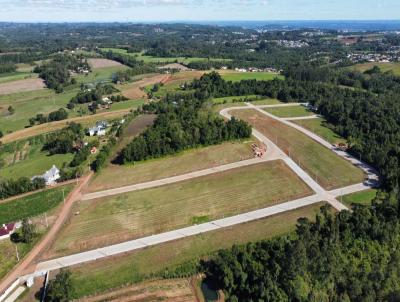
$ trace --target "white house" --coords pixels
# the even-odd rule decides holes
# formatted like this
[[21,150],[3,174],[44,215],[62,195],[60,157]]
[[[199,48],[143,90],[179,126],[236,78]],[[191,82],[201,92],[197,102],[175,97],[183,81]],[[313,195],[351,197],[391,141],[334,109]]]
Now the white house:
[[98,136],[102,136],[106,134],[106,128],[108,127],[108,123],[105,121],[99,121],[95,124],[97,125],[94,127],[89,128],[88,131],[89,136],[93,136],[97,135]]
[[45,180],[45,183],[47,186],[55,184],[58,179],[60,179],[60,171],[54,164],[51,169],[47,171],[42,175],[36,176],[33,177],[32,180],[37,178],[41,178]]

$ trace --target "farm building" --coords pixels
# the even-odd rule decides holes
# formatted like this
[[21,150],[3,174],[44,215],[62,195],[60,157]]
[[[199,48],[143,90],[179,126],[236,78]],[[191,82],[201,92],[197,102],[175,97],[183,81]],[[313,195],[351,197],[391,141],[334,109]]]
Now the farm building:
[[41,178],[45,180],[46,185],[51,185],[55,184],[58,179],[60,179],[60,171],[54,164],[51,169],[47,171],[42,175],[32,177],[32,180],[37,178]]
[[108,127],[108,123],[105,121],[99,121],[95,124],[97,125],[94,127],[89,128],[88,131],[89,136],[93,136],[97,135],[98,136],[102,136],[106,134],[106,128]]

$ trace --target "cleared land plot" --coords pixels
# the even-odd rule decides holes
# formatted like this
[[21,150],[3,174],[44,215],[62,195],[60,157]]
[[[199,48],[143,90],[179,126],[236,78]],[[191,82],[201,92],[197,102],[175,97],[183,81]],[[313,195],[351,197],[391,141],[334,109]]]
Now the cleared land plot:
[[79,299],[77,302],[98,302],[102,301],[115,302],[127,301],[134,302],[159,301],[172,302],[192,302],[197,301],[196,295],[190,279],[171,279],[167,280],[159,280],[143,282],[137,285],[126,287],[107,293],[96,296]]
[[88,59],[88,62],[93,69],[98,69],[117,66],[122,66],[122,64],[116,61],[107,59],[97,58],[90,58],[92,59]]
[[61,232],[59,238],[55,243],[53,251],[56,255],[90,249],[144,236],[205,222],[218,218],[261,208],[309,195],[313,192],[281,161],[273,161],[228,171],[160,187],[88,201],[82,201],[76,205],[74,212],[79,211],[80,215],[74,216],[69,223]]
[[330,150],[324,147],[299,131],[291,127],[269,117],[255,110],[250,109],[248,110],[236,110],[231,112],[234,116],[247,121],[279,146],[286,154],[290,154],[293,160],[306,170],[310,176],[314,178],[320,185],[329,190],[364,181],[364,174],[362,170],[352,165],[351,163],[340,157]]
[[39,90],[45,88],[45,85],[42,79],[38,78],[33,78],[29,79],[25,79],[19,80],[3,83],[0,84],[0,95],[10,94],[18,92],[29,91]]
[[275,73],[265,72],[247,72],[223,71],[218,71],[223,79],[227,81],[231,81],[236,82],[243,80],[252,80],[263,81],[272,80],[276,78],[280,79],[284,79],[285,78],[281,75]]
[[67,126],[70,122],[81,123],[84,127],[93,124],[99,120],[111,120],[120,118],[129,112],[131,110],[128,108],[126,109],[104,112],[92,115],[85,116],[72,118],[65,120],[47,123],[35,126],[14,132],[6,135],[2,138],[0,140],[4,143],[12,142],[13,141],[31,137],[46,133],[52,132],[63,128]]
[[71,184],[69,185],[61,186],[53,189],[49,189],[20,198],[0,203],[0,224],[18,221],[22,219],[36,216],[44,213],[56,207],[59,203],[63,201],[63,196],[67,196],[69,192],[73,189],[73,185]]
[[370,62],[368,63],[358,64],[351,67],[352,68],[357,70],[363,72],[372,68],[375,66],[378,66],[381,70],[382,72],[391,71],[396,75],[400,75],[400,63],[398,62],[391,62],[387,63],[377,62]]
[[303,106],[300,105],[298,106],[278,107],[274,108],[270,108],[262,109],[276,116],[284,118],[295,117],[309,116],[314,115],[314,113]]
[[162,74],[157,74],[159,75],[154,75],[150,77],[145,78],[135,82],[119,85],[116,87],[122,91],[122,95],[130,99],[138,99],[147,98],[147,95],[144,88],[149,85],[153,85],[157,83],[164,83],[168,80],[170,76]]
[[199,235],[171,242],[141,250],[122,256],[101,260],[77,267],[72,269],[73,275],[73,280],[76,297],[92,294],[118,287],[131,283],[135,283],[151,274],[155,274],[160,272],[167,268],[171,270],[183,263],[194,259],[198,259],[218,250],[231,247],[234,244],[243,244],[248,242],[261,240],[288,233],[294,230],[298,218],[302,217],[306,217],[313,220],[318,212],[323,203],[313,205],[263,219]]
[[333,131],[333,125],[329,124],[327,121],[322,118],[317,118],[313,119],[308,119],[291,121],[296,124],[297,124],[310,131],[325,139],[327,141],[332,144],[346,143],[346,139],[345,139]]
[[180,154],[158,159],[150,160],[136,163],[133,165],[115,165],[111,164],[101,171],[89,186],[88,191],[92,192],[114,188],[126,185],[144,182],[192,172],[238,161],[244,159],[248,159],[253,157],[251,145],[254,141],[246,142],[228,142],[218,145],[189,150]]
[[373,199],[376,197],[377,191],[376,189],[369,189],[371,190],[367,190],[360,192],[358,192],[347,195],[341,196],[343,197],[338,197],[338,200],[343,200],[343,202],[346,206],[351,207],[353,203],[354,204],[367,205],[371,205]]

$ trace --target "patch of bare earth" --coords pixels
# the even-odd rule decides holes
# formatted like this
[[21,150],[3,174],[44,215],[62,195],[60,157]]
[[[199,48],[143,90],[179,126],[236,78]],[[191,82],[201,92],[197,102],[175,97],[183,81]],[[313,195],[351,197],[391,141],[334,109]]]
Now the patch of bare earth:
[[35,78],[31,79],[26,79],[9,82],[1,84],[0,85],[0,95],[10,94],[18,92],[31,91],[37,90],[45,88],[45,84],[43,80],[39,78]]
[[116,61],[107,59],[97,58],[91,58],[93,59],[88,59],[88,62],[93,69],[107,68],[108,67],[122,66],[122,64]]
[[173,279],[171,280],[161,280],[145,282],[137,285],[126,287],[107,293],[91,297],[83,298],[76,301],[83,302],[98,302],[102,301],[119,302],[126,302],[130,301],[139,302],[162,301],[169,302],[198,302],[192,286],[189,279]]
[[145,90],[144,92],[144,87],[158,83],[165,83],[169,80],[170,76],[170,75],[161,74],[152,77],[146,78],[126,85],[123,90],[122,94],[126,97],[130,99],[139,99],[143,98],[147,96]]

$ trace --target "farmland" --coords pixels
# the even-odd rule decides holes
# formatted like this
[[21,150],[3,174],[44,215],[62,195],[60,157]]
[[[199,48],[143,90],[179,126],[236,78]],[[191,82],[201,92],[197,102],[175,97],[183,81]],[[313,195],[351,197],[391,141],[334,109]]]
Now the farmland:
[[119,66],[123,65],[122,64],[118,62],[111,60],[99,58],[91,58],[93,59],[89,59],[88,61],[90,65],[94,70],[104,68]]
[[110,165],[100,172],[87,189],[91,192],[108,189],[125,185],[144,182],[187,173],[233,162],[243,159],[248,159],[253,157],[253,153],[250,146],[253,141],[246,142],[229,142],[218,145],[201,148],[185,151],[180,154],[166,157],[159,159],[155,159],[136,163],[133,165]]
[[332,144],[346,143],[346,140],[340,136],[332,130],[333,126],[328,123],[327,121],[322,118],[317,118],[313,119],[309,119],[299,120],[293,121],[293,123],[297,124],[314,133],[318,135],[326,140]]
[[238,72],[227,70],[225,71],[218,71],[223,79],[227,81],[237,82],[243,80],[254,80],[263,81],[272,80],[276,78],[281,79],[285,78],[284,77],[278,74],[269,72]]
[[363,72],[374,67],[374,66],[378,66],[381,70],[383,72],[391,71],[396,75],[400,75],[400,63],[398,62],[383,63],[377,62],[370,62],[368,63],[364,63],[355,65],[350,68],[352,68],[361,72]]
[[63,199],[63,190],[66,197],[73,188],[73,185],[68,185],[55,188],[42,191],[28,195],[18,199],[11,199],[10,201],[6,201],[0,202],[0,225],[4,223],[13,222],[26,218],[33,217],[44,213],[56,207]]
[[296,117],[300,117],[304,116],[304,117],[313,115],[314,113],[303,106],[300,105],[298,106],[279,107],[273,108],[269,108],[263,109],[266,111],[276,116],[284,118]]
[[127,50],[123,49],[113,48],[104,48],[101,50],[106,51],[111,51],[115,53],[123,54],[129,56],[134,57],[136,60],[145,62],[146,63],[154,63],[161,64],[177,62],[185,64],[189,64],[190,62],[203,61],[211,60],[212,61],[231,61],[229,60],[220,59],[216,58],[212,58],[208,59],[209,58],[189,57],[156,57],[145,55],[141,52],[133,53],[128,53]]
[[28,72],[16,71],[16,72],[5,74],[0,75],[0,84],[1,84],[14,81],[21,80],[28,78],[37,78],[37,74],[32,74],[34,73]]
[[33,77],[32,78],[13,80],[12,80],[5,82],[0,83],[0,95],[12,94],[13,93],[27,91],[32,91],[39,90],[45,88],[45,85],[42,79],[41,79]]
[[51,155],[46,151],[42,151],[43,145],[43,140],[39,138],[33,138],[28,140],[24,140],[8,144],[0,147],[0,160],[3,166],[0,171],[0,178],[11,178],[16,179],[22,177],[31,177],[42,174],[54,165],[60,168],[64,163],[68,163],[72,160],[73,154],[57,154]]
[[319,144],[304,134],[295,129],[254,110],[238,110],[230,112],[235,116],[249,122],[270,139],[276,143],[285,153],[290,154],[292,158],[314,178],[322,186],[327,189],[332,189],[356,183],[362,182],[364,178],[363,171],[357,168],[344,159],[338,156],[328,149]]
[[314,218],[322,203],[320,203],[263,219],[187,238],[152,247],[123,256],[101,260],[72,269],[76,293],[76,297],[102,292],[108,289],[122,286],[131,283],[137,283],[150,274],[158,273],[167,268],[171,270],[183,263],[205,256],[219,249],[228,248],[234,244],[242,244],[251,241],[261,240],[288,233],[294,230],[298,218],[303,217]]
[[144,190],[88,201],[80,201],[74,209],[81,214],[73,217],[68,225],[64,228],[54,246],[53,250],[54,254],[68,253],[92,248],[165,231],[238,213],[253,210],[311,194],[311,190],[281,161],[273,161],[235,169],[165,186]]

